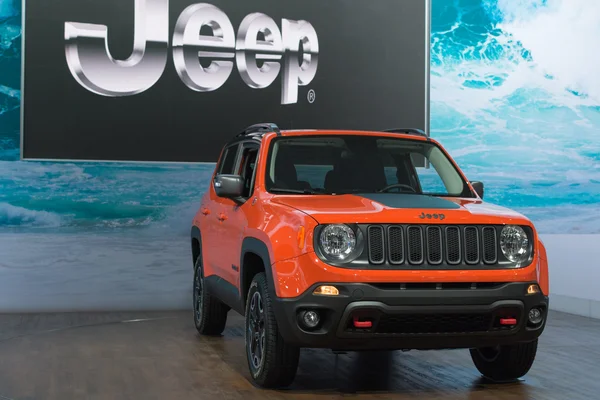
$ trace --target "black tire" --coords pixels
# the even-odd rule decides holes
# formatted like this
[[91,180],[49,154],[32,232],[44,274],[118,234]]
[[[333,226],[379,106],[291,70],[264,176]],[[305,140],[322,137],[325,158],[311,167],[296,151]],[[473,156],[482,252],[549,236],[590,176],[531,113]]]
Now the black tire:
[[200,334],[213,336],[217,335],[221,335],[225,328],[229,307],[216,298],[205,288],[202,264],[202,254],[197,259],[194,270],[193,306],[194,316],[194,323],[197,330]]
[[265,388],[283,388],[288,386],[295,380],[299,359],[299,348],[285,343],[279,332],[272,305],[272,300],[269,294],[265,273],[259,273],[254,277],[248,292],[245,314],[245,341],[247,358],[251,376],[253,381],[257,386]]
[[476,367],[483,376],[493,381],[500,382],[513,381],[527,374],[532,366],[536,356],[538,344],[537,338],[535,341],[491,348],[471,349],[470,351],[472,359]]

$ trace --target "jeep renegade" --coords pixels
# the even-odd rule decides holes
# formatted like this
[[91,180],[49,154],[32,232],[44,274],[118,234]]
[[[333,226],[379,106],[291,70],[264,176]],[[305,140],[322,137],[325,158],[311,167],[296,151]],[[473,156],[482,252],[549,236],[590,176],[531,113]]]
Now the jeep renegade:
[[209,188],[193,221],[191,239],[194,268],[193,306],[195,327],[203,335],[219,335],[224,331],[229,309],[245,316],[245,347],[252,380],[261,387],[283,387],[293,383],[298,365],[300,348],[323,348],[341,351],[433,349],[468,348],[476,367],[484,377],[498,381],[513,380],[527,374],[535,359],[538,340],[547,322],[549,283],[546,251],[531,221],[516,212],[483,202],[483,183],[470,182],[442,146],[418,129],[401,129],[378,132],[313,130],[281,131],[273,124],[258,124],[248,128],[224,146]]

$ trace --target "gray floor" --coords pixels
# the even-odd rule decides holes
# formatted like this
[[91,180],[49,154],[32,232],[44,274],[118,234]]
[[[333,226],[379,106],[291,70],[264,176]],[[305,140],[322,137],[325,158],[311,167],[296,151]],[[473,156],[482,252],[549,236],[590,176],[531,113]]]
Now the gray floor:
[[324,350],[303,350],[296,382],[288,391],[265,391],[255,388],[249,381],[244,350],[242,318],[231,313],[225,336],[217,338],[199,337],[194,330],[189,312],[134,313],[95,313],[0,315],[0,399],[28,400],[109,399],[263,399],[324,399],[344,397],[373,398],[516,399],[565,400],[596,399],[600,390],[600,321],[555,312],[551,313],[548,328],[542,337],[536,362],[528,375],[518,382],[502,385],[489,383],[481,379],[465,350],[417,352],[350,353],[338,356]]

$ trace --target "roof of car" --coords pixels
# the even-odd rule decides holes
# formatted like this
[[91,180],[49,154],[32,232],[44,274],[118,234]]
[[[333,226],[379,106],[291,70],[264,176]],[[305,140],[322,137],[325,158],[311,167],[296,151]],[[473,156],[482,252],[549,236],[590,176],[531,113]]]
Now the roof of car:
[[270,123],[262,123],[250,126],[240,133],[228,143],[231,144],[249,139],[260,140],[268,135],[286,136],[290,137],[299,136],[314,136],[337,135],[361,135],[402,138],[414,140],[428,141],[431,140],[425,132],[419,129],[409,128],[398,128],[379,131],[371,130],[344,130],[322,129],[288,129],[280,130],[276,124]]
[[416,139],[425,141],[429,139],[427,135],[423,132],[417,132],[417,130],[407,129],[402,129],[386,131],[364,130],[336,130],[314,129],[298,129],[296,130],[281,130],[280,132],[281,136],[294,136],[317,135],[359,135],[380,136],[403,137],[411,139]]

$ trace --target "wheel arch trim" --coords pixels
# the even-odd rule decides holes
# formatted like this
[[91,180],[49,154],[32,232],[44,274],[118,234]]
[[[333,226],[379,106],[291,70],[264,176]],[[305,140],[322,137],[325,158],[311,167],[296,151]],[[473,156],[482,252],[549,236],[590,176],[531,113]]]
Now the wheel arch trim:
[[[201,234],[200,229],[196,226],[194,225],[191,229],[191,233],[190,242],[192,253],[192,258],[193,268],[195,268],[195,264],[197,259],[200,255],[202,245],[201,238]],[[197,250],[194,246],[194,240],[198,241],[199,248]]]
[[276,291],[275,284],[271,267],[272,263],[269,255],[269,251],[266,243],[259,239],[252,237],[248,237],[243,240],[240,262],[240,295],[243,308],[246,304],[246,299],[245,297],[249,288],[244,287],[247,277],[246,275],[249,268],[246,268],[244,264],[244,260],[247,254],[253,254],[257,256],[262,260],[268,285],[268,290],[272,296],[276,296]]

